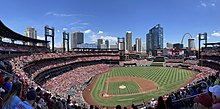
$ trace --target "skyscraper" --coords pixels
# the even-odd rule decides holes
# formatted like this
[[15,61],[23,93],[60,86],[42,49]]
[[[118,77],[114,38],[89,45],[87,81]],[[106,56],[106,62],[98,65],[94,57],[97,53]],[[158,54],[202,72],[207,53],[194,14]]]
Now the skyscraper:
[[97,39],[97,48],[100,49],[102,44],[103,44],[103,39]]
[[132,32],[128,31],[126,33],[126,50],[128,51],[132,51]]
[[194,47],[195,43],[194,45],[195,40],[194,42],[195,39],[193,38],[189,38],[188,41],[188,47],[190,50],[196,48]]
[[105,40],[106,48],[109,49],[109,40]]
[[141,38],[136,38],[135,42],[136,46],[136,52],[141,52]]
[[125,41],[123,40],[125,40],[123,36],[123,38],[119,38],[118,36],[118,47],[119,51],[125,51]]
[[146,48],[147,52],[146,50],[147,53],[151,52],[152,54],[152,55],[156,56],[157,53],[156,52],[157,50],[155,49],[163,49],[163,29],[160,25],[159,23],[158,25],[157,25],[151,29],[150,29],[148,34],[147,32],[146,39]]
[[72,36],[71,39],[71,45],[72,49],[75,48],[77,48],[77,44],[83,44],[84,42],[84,33],[77,31],[78,32],[74,32],[70,35]]
[[166,43],[167,50],[168,49],[172,49],[173,48],[173,44],[171,43]]
[[[31,38],[36,39],[37,39],[37,30],[36,32],[35,28],[31,27],[30,27],[26,28],[26,30],[24,31],[24,35]],[[28,41],[28,45],[33,45],[33,43],[29,42]]]

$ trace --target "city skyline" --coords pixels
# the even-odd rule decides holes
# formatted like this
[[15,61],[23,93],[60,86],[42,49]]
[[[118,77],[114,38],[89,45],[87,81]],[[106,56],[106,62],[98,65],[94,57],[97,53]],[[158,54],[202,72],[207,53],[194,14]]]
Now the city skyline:
[[[136,36],[140,36],[145,47],[146,41],[145,36],[150,28],[159,23],[164,29],[164,47],[167,42],[176,43],[180,42],[183,35],[187,32],[191,33],[196,42],[195,44],[198,48],[197,37],[198,33],[208,32],[208,42],[215,42],[220,41],[220,20],[220,15],[216,14],[220,12],[219,7],[220,5],[218,0],[204,0],[200,1],[198,0],[193,1],[189,0],[179,2],[171,0],[167,1],[155,0],[157,1],[130,1],[128,2],[124,0],[114,1],[107,1],[103,2],[98,0],[94,1],[79,1],[77,0],[73,2],[68,0],[61,2],[53,1],[23,1],[4,1],[4,5],[0,8],[0,12],[4,13],[0,18],[5,24],[18,33],[22,34],[25,28],[32,26],[38,31],[38,39],[44,39],[44,27],[46,24],[55,28],[55,46],[61,46],[62,41],[62,32],[66,31],[70,33],[77,31],[82,31],[85,35],[85,42],[95,42],[100,38],[105,40],[108,39],[112,43],[117,42],[117,37],[126,37],[126,31],[132,31],[132,45],[134,43]],[[186,36],[184,40],[184,46],[187,46],[188,36]],[[53,2],[53,6],[49,7],[45,4],[49,4]],[[15,7],[12,9],[6,8],[8,7]],[[29,5],[24,5],[27,2]],[[38,5],[41,7],[36,7]]]

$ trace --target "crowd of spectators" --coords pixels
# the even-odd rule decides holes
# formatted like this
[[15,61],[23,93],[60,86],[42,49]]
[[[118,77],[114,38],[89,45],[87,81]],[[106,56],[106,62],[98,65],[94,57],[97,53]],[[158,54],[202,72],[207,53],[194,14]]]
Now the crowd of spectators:
[[133,60],[121,61],[120,61],[119,65],[121,66],[125,66],[125,64],[136,64],[138,66],[145,66],[153,64],[152,63],[152,61],[149,61],[145,59],[144,60],[140,60],[132,59]]
[[[71,53],[64,53],[66,54],[60,53],[48,53],[44,55],[42,54],[35,54],[28,56],[22,56],[10,59],[9,62],[11,63],[13,72],[16,72],[18,76],[24,79],[28,79],[27,75],[29,75],[29,79],[30,78],[39,73],[48,69],[54,68],[55,67],[62,66],[76,62],[85,61],[95,60],[108,59],[114,59],[118,60],[119,58],[120,57],[116,55],[111,53],[100,53],[102,54],[97,53],[93,53],[89,54],[90,53],[84,54],[77,54],[73,52]],[[46,60],[46,61],[43,59],[52,59],[50,60]],[[61,59],[59,58],[63,58],[66,57],[66,59]],[[77,57],[75,58],[68,58],[70,57]],[[33,64],[32,62],[35,62],[36,60],[37,62]],[[27,68],[26,66],[29,64],[29,65]],[[105,56],[106,55],[111,55],[109,56]],[[91,56],[93,57],[88,57]],[[104,56],[102,56],[103,54]]]
[[[10,61],[12,68],[12,72],[10,72],[10,76],[6,76],[2,75],[5,73],[0,72],[0,75],[3,79],[5,83],[1,84],[2,88],[0,88],[1,93],[2,97],[1,104],[2,107],[7,109],[14,108],[25,108],[21,106],[25,105],[23,104],[28,104],[29,108],[46,109],[48,108],[53,109],[59,108],[60,109],[66,109],[69,107],[68,109],[75,108],[83,107],[86,105],[79,105],[79,103],[84,103],[82,97],[81,93],[82,89],[82,85],[92,77],[98,74],[108,71],[108,65],[106,64],[100,64],[92,65],[84,67],[79,67],[75,69],[57,77],[56,77],[45,83],[45,87],[43,88],[40,87],[33,81],[29,78],[27,76],[24,72],[23,68],[28,62],[32,62],[37,60],[40,59],[41,54],[38,54],[34,56],[32,54],[29,58],[29,56],[23,56],[11,59]],[[112,57],[110,56],[103,56],[87,57],[81,56],[72,61],[78,60],[76,61],[81,61],[94,60],[92,61],[103,59],[118,59],[117,55]],[[69,90],[73,93],[73,97],[74,101],[78,101],[78,103],[74,102],[71,102],[69,95],[67,100],[67,90],[71,88],[75,90]],[[22,84],[22,88],[21,95],[16,95],[16,97],[14,97],[17,92],[13,91],[16,90],[20,89],[16,84],[21,82]],[[53,54],[49,54],[53,59],[54,57],[59,58],[59,56]],[[30,92],[30,96],[33,97],[29,99],[29,90]],[[2,64],[4,69],[6,65]],[[101,54],[106,55],[106,52]],[[12,87],[16,85],[15,89]],[[45,59],[47,58],[48,60],[48,56],[46,56]],[[50,64],[48,63],[41,63],[44,64]],[[50,91],[45,90],[45,89],[49,89]],[[54,87],[50,87],[51,84]],[[9,89],[5,89],[6,86]],[[61,92],[59,93],[54,94],[56,93],[55,92]],[[92,55],[90,54],[84,54],[87,55]],[[63,81],[64,79],[68,81]],[[4,86],[2,85],[7,84]],[[6,99],[7,101],[3,100]],[[9,104],[12,103],[13,105]],[[59,62],[56,63],[59,64]],[[12,92],[9,91],[12,90]]]
[[[108,65],[104,64],[99,64],[81,67],[78,67],[72,70],[62,74],[49,80],[45,83],[43,88],[40,87],[28,78],[26,74],[23,69],[27,64],[44,59],[57,58],[58,62],[47,63],[37,64],[38,68],[29,64],[30,69],[34,69],[35,71],[30,73],[34,75],[40,72],[39,70],[43,69],[42,71],[48,69],[46,66],[52,66],[48,68],[57,67],[52,65],[60,66],[65,65],[72,62],[76,62],[92,60],[109,59],[117,59],[120,57],[112,56],[101,56],[98,54],[96,54],[100,56],[90,57],[86,57],[86,55],[91,55],[86,53],[84,58],[83,54],[69,53],[65,54],[55,53],[49,53],[47,54],[36,54],[29,56],[23,56],[11,59],[10,62],[12,66],[12,70],[7,76],[4,72],[0,72],[0,82],[1,87],[0,89],[1,95],[0,102],[0,106],[5,109],[16,108],[25,108],[48,109],[46,108],[55,109],[87,108],[83,99],[82,94],[83,87],[84,83],[90,80],[94,76],[101,73],[109,71]],[[199,63],[197,60],[189,61],[185,60],[182,64],[189,65],[188,69],[195,70],[199,72],[191,83],[180,89],[174,92],[161,96],[157,100],[153,99],[145,104],[144,108],[169,109],[178,109],[181,107],[193,107],[196,109],[207,108],[211,108],[218,109],[220,106],[220,94],[219,71],[207,67],[195,65]],[[70,57],[73,56],[80,56],[76,58],[69,58],[69,60],[60,61],[58,58],[65,57]],[[127,61],[130,62],[134,62],[144,64],[149,61],[140,60],[138,61]],[[165,63],[169,66],[180,66],[176,63]],[[136,109],[137,107],[132,104],[131,108]],[[67,92],[72,95],[73,99],[69,96],[68,96]],[[122,108],[119,104],[116,108],[120,109]],[[191,97],[191,96],[200,94],[199,96]],[[105,55],[108,53],[102,53]],[[93,53],[93,55],[97,55]],[[185,98],[190,97],[187,99]]]
[[[95,77],[94,76],[108,71],[108,65],[106,64],[96,64],[98,65],[93,65],[84,67],[80,67],[72,70],[63,74],[53,78],[47,81],[44,85],[44,87],[50,91],[51,93],[59,95],[65,98],[67,98],[67,92],[70,88],[72,89],[71,92],[73,94],[71,94],[75,101],[79,103],[84,103],[82,97],[83,99],[82,95],[83,87],[84,83],[88,82],[91,77]],[[71,86],[75,86],[74,88]],[[66,81],[63,81],[64,80]]]
[[206,56],[220,56],[220,47],[206,47],[208,48],[203,48],[202,53],[201,51],[201,55]]
[[4,51],[5,53],[5,51],[14,52],[25,52],[36,53],[45,52],[49,52],[49,49],[43,46],[30,46],[28,45],[14,44],[0,41],[0,51]]
[[167,63],[181,63],[185,60],[183,59],[169,59],[168,58]]
[[[219,109],[220,107],[220,81],[219,83],[220,79],[219,71],[212,69],[208,67],[199,66],[195,65],[191,65],[188,69],[193,70],[195,70],[199,72],[192,81],[192,82],[188,84],[184,87],[182,87],[178,90],[169,94],[164,95],[159,97],[158,100],[155,100],[154,98],[146,103],[146,106],[141,108],[151,109],[155,109],[153,108],[160,109],[175,109],[186,108],[201,109],[211,109],[211,108],[215,109]],[[164,108],[159,108],[162,106]]]

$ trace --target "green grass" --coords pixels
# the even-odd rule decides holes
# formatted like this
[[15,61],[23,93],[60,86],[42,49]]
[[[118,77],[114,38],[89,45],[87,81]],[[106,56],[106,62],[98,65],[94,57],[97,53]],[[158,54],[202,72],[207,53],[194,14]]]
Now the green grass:
[[[140,89],[136,82],[132,81],[122,81],[120,82],[109,82],[108,87],[108,92],[114,95],[127,94],[139,93],[139,89]],[[120,89],[119,86],[120,86],[123,85],[127,87],[124,89]]]
[[[92,98],[104,106],[114,106],[119,104],[123,106],[131,105],[134,101],[140,101],[144,100],[146,101],[152,98],[157,98],[162,95],[169,93],[173,91],[180,86],[188,81],[190,77],[195,75],[196,74],[188,70],[180,69],[176,68],[160,67],[115,67],[117,68],[113,68],[111,72],[100,75],[96,83],[91,92],[91,94]],[[158,84],[159,89],[155,91],[148,93],[135,95],[125,96],[115,96],[107,99],[105,98],[100,98],[99,96],[100,92],[104,92],[106,85],[106,79],[112,77],[116,77],[119,76],[124,76],[137,77],[151,80]]]
[[164,62],[154,62],[149,66],[163,66]]

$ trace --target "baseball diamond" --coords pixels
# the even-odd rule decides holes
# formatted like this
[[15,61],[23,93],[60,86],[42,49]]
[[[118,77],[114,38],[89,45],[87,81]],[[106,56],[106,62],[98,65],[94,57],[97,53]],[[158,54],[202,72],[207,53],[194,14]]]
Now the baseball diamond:
[[[104,106],[114,106],[118,104],[120,104],[126,106],[131,104],[135,101],[144,101],[148,100],[152,98],[156,98],[157,96],[166,94],[171,92],[175,90],[183,85],[188,83],[195,75],[195,73],[189,70],[182,69],[178,68],[162,67],[114,67],[110,72],[103,74],[97,76],[91,85],[87,87],[83,94],[85,100],[90,104],[94,104],[98,105],[100,104]],[[88,89],[90,90],[88,95]]]

